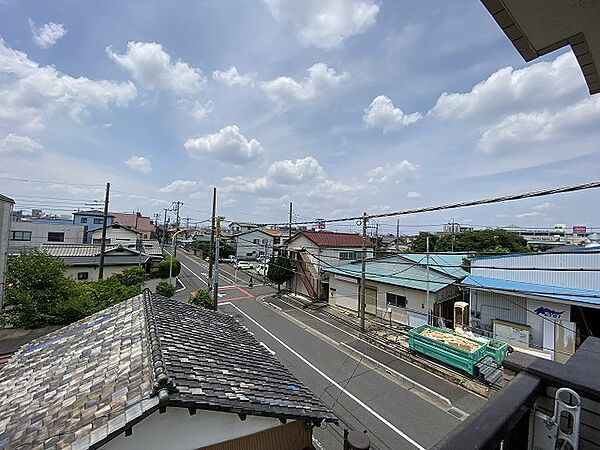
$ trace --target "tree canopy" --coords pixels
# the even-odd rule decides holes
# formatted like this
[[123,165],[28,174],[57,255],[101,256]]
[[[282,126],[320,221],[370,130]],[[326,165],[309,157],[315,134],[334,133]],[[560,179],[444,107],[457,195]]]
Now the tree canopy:
[[288,256],[279,255],[270,261],[268,265],[267,278],[278,285],[278,291],[281,285],[292,278],[293,273],[291,267],[291,262]]
[[451,234],[436,235],[429,233],[420,233],[418,237],[410,243],[410,252],[426,252],[426,239],[428,235],[430,239],[430,251],[439,252],[448,252],[453,250],[457,252],[490,253],[504,253],[517,252],[522,253],[530,251],[526,240],[521,236],[515,233],[501,229],[487,229],[483,230],[476,230],[458,233],[454,234],[454,238]]
[[189,304],[207,309],[213,309],[214,305],[214,300],[208,291],[200,289],[192,294],[189,300]]

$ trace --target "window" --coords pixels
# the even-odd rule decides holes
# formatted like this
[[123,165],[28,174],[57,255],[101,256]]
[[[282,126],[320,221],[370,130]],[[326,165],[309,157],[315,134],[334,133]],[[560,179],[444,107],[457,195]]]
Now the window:
[[80,219],[80,223],[87,223],[88,221],[87,217],[83,217]]
[[[101,244],[102,240],[101,238],[94,238],[93,240],[93,244]],[[110,238],[106,238],[105,241],[106,244],[110,244],[111,240]]]
[[77,279],[80,280],[87,280],[88,278],[88,272],[78,272],[77,275]]
[[94,224],[103,224],[103,218],[94,218],[93,221]]
[[250,253],[246,253],[246,256],[254,256],[254,252],[248,252]]
[[259,244],[259,239],[253,239],[253,244]]
[[386,302],[388,306],[393,306],[402,308],[406,308],[407,300],[405,296],[400,295],[391,293],[387,293],[386,296]]
[[47,239],[48,242],[64,242],[64,232],[48,232]]
[[31,237],[32,233],[31,231],[11,231],[11,240],[16,241],[31,241]]
[[342,260],[355,260],[359,259],[359,256],[360,252],[352,251],[349,251],[345,252],[340,252],[339,255],[339,259]]

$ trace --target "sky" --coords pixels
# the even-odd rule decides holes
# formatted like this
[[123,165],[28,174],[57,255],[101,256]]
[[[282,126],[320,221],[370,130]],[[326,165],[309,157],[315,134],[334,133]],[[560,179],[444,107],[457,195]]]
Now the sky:
[[[294,205],[294,221],[393,211],[592,181],[598,178],[600,95],[590,96],[579,68],[568,47],[526,64],[479,1],[332,0],[124,1],[50,1],[0,0],[0,192],[17,199],[17,209],[39,207],[58,214],[102,201],[105,182],[111,182],[111,210],[138,211],[151,216],[182,200],[181,215],[197,222],[210,216],[212,186],[218,187],[218,213],[230,221],[286,222],[290,200]],[[600,225],[597,190],[489,206],[401,217],[402,232],[437,226],[450,220],[474,226],[507,226]],[[395,232],[395,219],[381,220],[382,231]],[[355,229],[351,222],[336,229]]]

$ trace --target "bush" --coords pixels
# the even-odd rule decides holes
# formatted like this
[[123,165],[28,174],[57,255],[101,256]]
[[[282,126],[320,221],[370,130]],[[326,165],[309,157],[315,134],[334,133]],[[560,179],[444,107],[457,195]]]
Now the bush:
[[189,300],[189,304],[207,309],[214,309],[214,301],[209,292],[205,290],[199,290],[191,295]]
[[144,282],[146,278],[146,274],[143,268],[136,267],[132,267],[124,270],[120,273],[115,274],[111,276],[118,278],[117,279],[122,285],[129,286],[141,286]]
[[156,287],[156,291],[155,289],[156,294],[166,297],[172,297],[175,293],[176,290],[175,287],[167,282],[160,282]]
[[176,276],[179,275],[181,268],[181,263],[177,259],[170,256],[166,256],[158,265],[157,270],[159,277],[164,279],[169,277],[169,270],[171,258],[173,262],[172,267],[172,276]]

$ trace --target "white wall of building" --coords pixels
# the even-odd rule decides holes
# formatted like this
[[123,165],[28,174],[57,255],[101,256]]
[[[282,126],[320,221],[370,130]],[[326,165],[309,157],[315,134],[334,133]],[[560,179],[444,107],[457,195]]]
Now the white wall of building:
[[10,240],[10,246],[11,252],[17,252],[22,248],[37,248],[44,244],[49,242],[48,237],[48,233],[63,233],[63,241],[51,241],[54,242],[62,242],[70,244],[80,244],[84,242],[84,226],[80,225],[65,224],[59,223],[56,224],[44,222],[40,223],[23,221],[11,221],[11,237],[13,232],[31,232],[30,240]]
[[[80,282],[98,281],[98,266],[71,266],[66,268],[64,272],[66,276],[68,276]],[[135,265],[104,265],[104,278],[107,278],[113,274],[120,273],[124,270],[131,267],[138,267]],[[78,278],[78,273],[85,273],[86,271],[88,274],[88,278],[80,280]]]
[[4,287],[7,258],[9,250],[11,218],[11,214],[13,203],[0,199],[0,309],[2,308],[4,297]]
[[273,237],[265,233],[258,230],[255,230],[236,237],[235,236],[236,244],[236,258],[240,260],[248,260],[257,259],[261,256],[266,255],[271,258],[273,251]]
[[150,450],[192,450],[246,436],[282,425],[278,419],[272,418],[248,415],[245,421],[241,421],[237,414],[222,412],[197,410],[196,415],[190,415],[186,408],[168,407],[165,413],[159,415],[157,411],[133,427],[133,434],[126,438],[124,432],[101,447],[107,450],[135,450],[139,449]]
[[[136,242],[136,240],[141,238],[141,235],[131,230],[125,228],[119,227],[111,227],[106,229],[106,233],[107,243],[114,244]],[[102,228],[92,231],[92,242],[100,242],[102,237]]]

